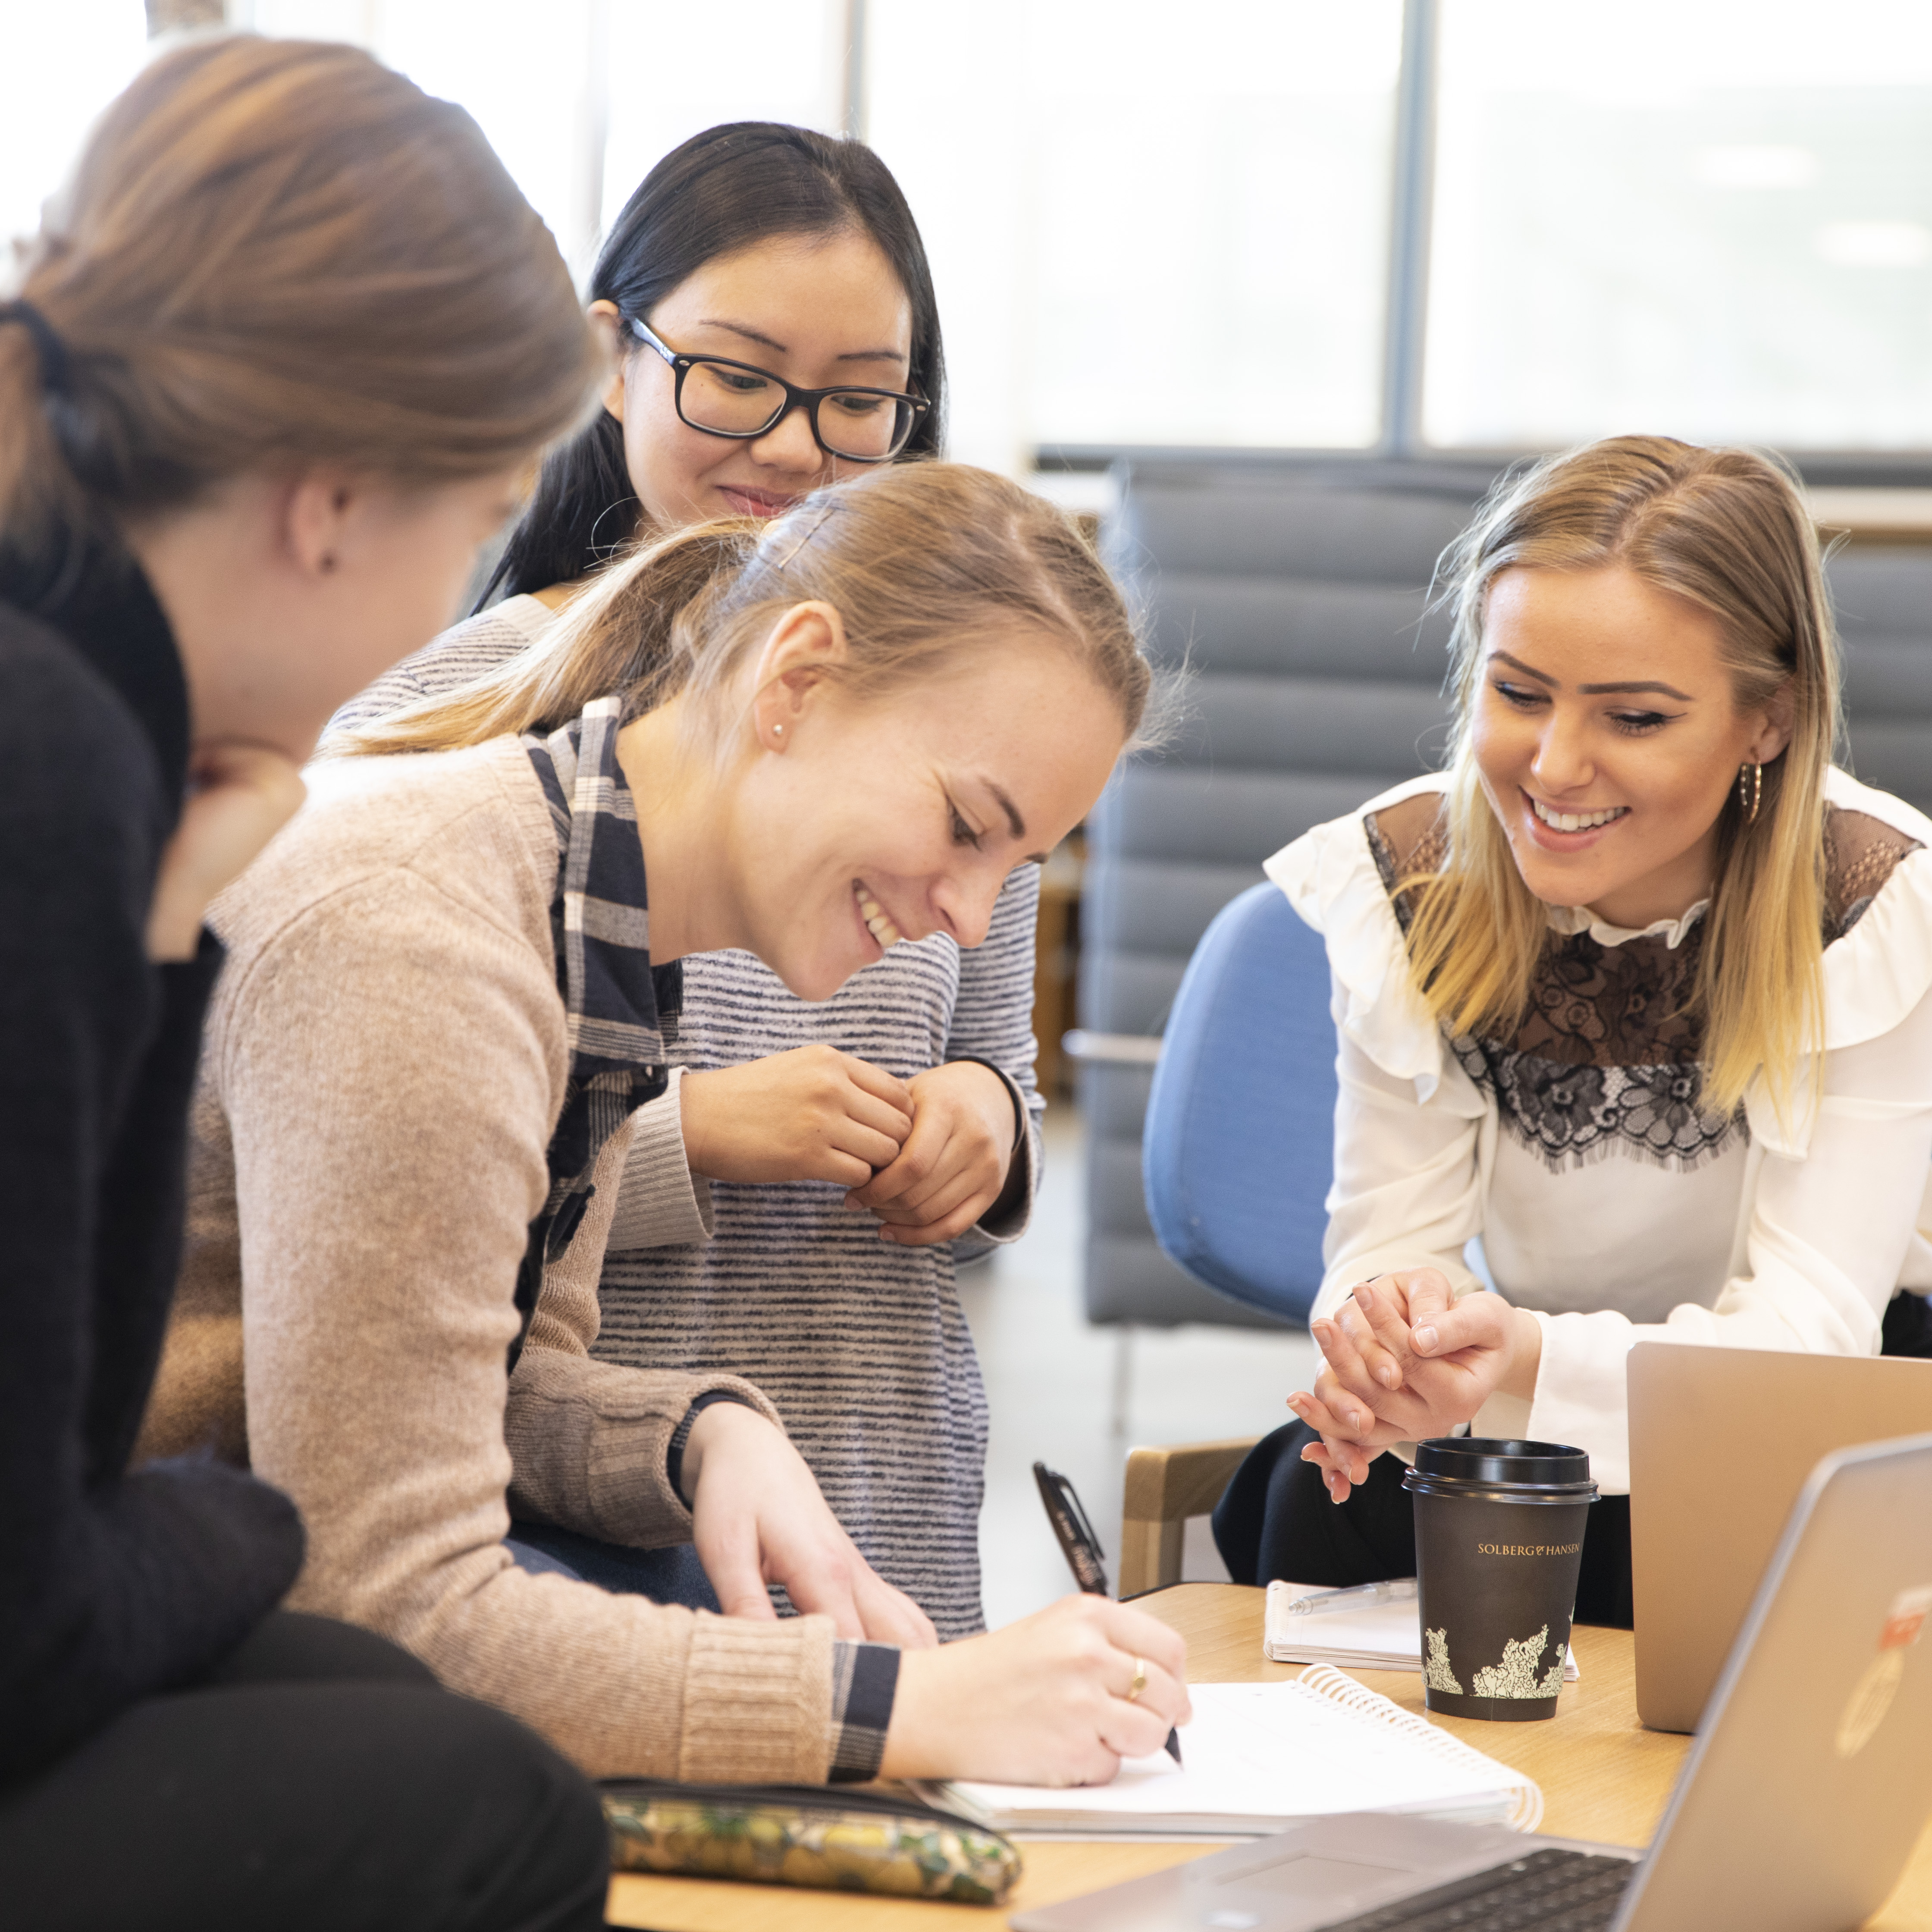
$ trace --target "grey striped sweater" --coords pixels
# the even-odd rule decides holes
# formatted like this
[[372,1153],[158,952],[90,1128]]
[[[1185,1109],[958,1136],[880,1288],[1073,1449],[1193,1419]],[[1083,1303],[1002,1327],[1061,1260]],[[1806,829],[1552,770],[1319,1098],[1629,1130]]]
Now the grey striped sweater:
[[[1029,1107],[1026,1190],[1012,1216],[945,1247],[904,1248],[879,1241],[872,1217],[844,1211],[833,1184],[708,1184],[692,1177],[684,1160],[676,1087],[642,1112],[602,1276],[598,1358],[635,1367],[730,1371],[753,1381],[772,1401],[840,1520],[875,1568],[922,1605],[944,1638],[982,1628],[977,1534],[986,1442],[986,1403],[974,1349],[954,1287],[955,1266],[1022,1232],[1038,1178],[1040,1148],[1030,1020],[1039,868],[1028,865],[1008,881],[984,944],[966,953],[943,935],[898,945],[823,1004],[801,1002],[752,955],[734,950],[686,959],[682,1012],[663,1016],[667,1051],[674,1069],[710,1071],[823,1041],[906,1078],[948,1059],[970,1054],[1006,1069]],[[535,640],[552,614],[534,598],[520,596],[455,626],[342,708],[331,728],[362,722],[468,681]]]

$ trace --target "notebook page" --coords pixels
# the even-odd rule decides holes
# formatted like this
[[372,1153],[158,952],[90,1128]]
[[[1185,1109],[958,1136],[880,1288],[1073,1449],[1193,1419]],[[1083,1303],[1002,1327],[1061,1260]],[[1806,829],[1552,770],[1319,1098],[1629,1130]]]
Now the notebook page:
[[1060,1820],[1147,1830],[1201,1819],[1277,1820],[1363,1809],[1463,1811],[1515,1792],[1526,1784],[1521,1774],[1432,1730],[1424,1738],[1365,1709],[1352,1709],[1294,1681],[1266,1684],[1213,1684],[1190,1687],[1195,1718],[1181,1734],[1184,1769],[1164,1752],[1125,1761],[1111,1784],[1059,1789],[957,1781],[945,1787],[947,1797],[993,1822],[1044,1826]]
[[[1332,1662],[1353,1669],[1421,1669],[1418,1606],[1414,1599],[1300,1617],[1286,1615],[1286,1604],[1323,1587],[1275,1581],[1268,1586],[1264,1654],[1278,1662]],[[1573,1652],[1566,1651],[1564,1682],[1576,1682],[1579,1674]]]
[[[1388,1659],[1387,1668],[1420,1668],[1418,1607],[1412,1600],[1341,1610],[1304,1618],[1276,1616],[1269,1619],[1268,1635],[1270,1647],[1284,1652],[1278,1660],[1298,1660],[1293,1652],[1304,1649],[1326,1656],[1343,1652]],[[1313,1592],[1313,1586],[1270,1586],[1269,1609]]]

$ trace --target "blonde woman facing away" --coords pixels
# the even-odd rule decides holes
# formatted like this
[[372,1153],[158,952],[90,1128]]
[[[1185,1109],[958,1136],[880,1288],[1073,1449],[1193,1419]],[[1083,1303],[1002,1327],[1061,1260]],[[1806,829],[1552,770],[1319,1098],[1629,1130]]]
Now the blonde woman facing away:
[[[642,1370],[595,1360],[599,1275],[638,1115],[667,1085],[656,974],[692,950],[742,946],[803,999],[822,999],[881,955],[884,938],[982,940],[1009,872],[1078,822],[1139,723],[1149,678],[1117,591],[1060,513],[986,472],[936,464],[886,468],[814,495],[778,520],[699,523],[616,563],[566,609],[541,652],[356,734],[312,771],[310,806],[217,910],[230,956],[205,1054],[187,1277],[204,1302],[240,1296],[253,1467],[295,1496],[309,1526],[309,1558],[294,1600],[372,1626],[418,1653],[447,1684],[523,1716],[591,1772],[740,1781],[965,1772],[1038,1782],[1108,1777],[1120,1755],[1155,1748],[1187,1706],[1179,1640],[1130,1608],[1076,1598],[1006,1630],[933,1648],[930,1624],[852,1546],[756,1384],[722,1370]],[[512,1510],[638,1550],[690,1541],[740,1616],[727,1618],[518,1566],[505,1544]],[[811,1615],[778,1619],[760,1586],[769,1581]]]
[[[670,1084],[640,1116],[603,1270],[598,1359],[629,1367],[736,1370],[769,1395],[841,1522],[868,1560],[951,1638],[982,1628],[978,1540],[988,1419],[978,1364],[955,1286],[955,1265],[1024,1232],[1040,1154],[1031,1014],[1039,868],[1015,867],[981,944],[963,952],[944,931],[893,946],[826,1000],[802,1000],[748,950],[690,956],[659,1005]],[[944,401],[939,318],[919,229],[890,170],[864,144],[774,123],[737,123],[695,134],[654,166],[612,226],[591,278],[592,316],[619,352],[602,410],[551,458],[496,573],[504,599],[457,626],[346,706],[338,723],[366,723],[544,646],[557,610],[632,540],[719,516],[778,516],[826,484],[937,453]],[[512,1539],[520,1561],[557,1567],[614,1588],[718,1606],[688,1545],[646,1551],[520,1515]]]
[[[1288,1398],[1299,1420],[1265,1440],[1237,1474],[1216,1513],[1216,1532],[1234,1574],[1343,1584],[1413,1573],[1413,1532],[1394,1444],[1454,1430],[1579,1444],[1604,1490],[1586,1539],[1578,1618],[1630,1624],[1625,1354],[1641,1339],[1848,1354],[1924,1352],[1924,1294],[1932,1281],[1925,1210],[1932,1117],[1932,822],[1832,766],[1840,674],[1813,524],[1788,476],[1756,454],[1624,437],[1555,459],[1502,484],[1450,555],[1456,724],[1448,771],[1399,788],[1277,854],[1268,872],[1328,944],[1340,1044],[1336,1174],[1314,1330],[1325,1360],[1313,1390]],[[1480,1293],[1462,1250],[1478,1237],[1496,1292]]]
[[[442,623],[532,458],[578,418],[598,365],[558,250],[467,116],[346,46],[211,38],[161,55],[106,112],[0,304],[0,1205],[10,1235],[0,1285],[0,1880],[8,1923],[54,1932],[110,1926],[524,1932],[601,1924],[608,1859],[596,1794],[554,1749],[500,1714],[443,1691],[419,1662],[362,1629],[280,1608],[303,1563],[303,1526],[285,1493],[205,1456],[152,1464],[134,1450],[182,1256],[184,1159],[202,1015],[223,962],[202,913],[300,803],[300,767],[334,708]],[[280,1013],[297,1034],[322,1024],[339,988],[314,986]]]

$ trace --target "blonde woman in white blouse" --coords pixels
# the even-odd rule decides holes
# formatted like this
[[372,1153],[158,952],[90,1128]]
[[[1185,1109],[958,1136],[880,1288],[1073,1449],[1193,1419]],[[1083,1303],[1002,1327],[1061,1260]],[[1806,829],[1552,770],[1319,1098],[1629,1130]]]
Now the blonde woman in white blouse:
[[[1932,820],[1832,766],[1840,675],[1814,527],[1790,478],[1760,456],[1652,438],[1619,438],[1550,461],[1500,487],[1449,558],[1457,724],[1448,770],[1398,788],[1278,853],[1268,873],[1328,943],[1339,1039],[1340,1099],[1324,1284],[1311,1319],[1324,1360],[1313,1390],[1288,1397],[1298,1421],[1268,1438],[1236,1476],[1215,1517],[1234,1574],[1343,1584],[1413,1571],[1412,1534],[1394,1445],[1456,1429],[1582,1446],[1606,1498],[1593,1510],[1577,1611],[1581,1620],[1629,1623],[1625,1354],[1640,1339],[1848,1354],[1925,1352],[1932,1083]],[[1495,1292],[1486,1294],[1465,1249],[1476,1240]]]

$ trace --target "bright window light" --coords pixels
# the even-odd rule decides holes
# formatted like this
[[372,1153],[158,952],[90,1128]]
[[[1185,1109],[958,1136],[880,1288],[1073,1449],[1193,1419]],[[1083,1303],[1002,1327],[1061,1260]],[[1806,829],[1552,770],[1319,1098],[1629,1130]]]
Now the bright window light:
[[247,20],[231,0],[230,20],[276,37],[347,40],[364,46],[434,96],[456,101],[471,114],[532,206],[548,224],[573,268],[582,269],[593,244],[602,210],[593,28],[602,11],[596,0],[546,0],[539,16],[520,0],[252,0]]
[[539,10],[519,0],[230,0],[231,20],[246,5],[258,32],[349,40],[364,46],[432,93],[459,103],[471,112],[532,205],[548,224],[580,280],[586,278],[602,232],[652,166],[684,138],[718,122],[763,118],[834,129],[842,114],[846,0],[735,0],[728,13],[664,6],[660,0],[548,0]]
[[1916,0],[1840,0],[1828,10],[1788,0],[1628,0],[1612,11],[1532,0],[1442,0],[1438,112],[1424,415],[1425,440],[1436,446],[1533,448],[1636,430],[1808,449],[1888,449],[1932,446],[1932,10]]
[[734,120],[770,120],[836,132],[841,120],[844,69],[845,0],[734,0],[728,10],[648,4],[646,0],[615,0],[610,7],[608,63],[608,134],[602,184],[603,220],[612,221],[651,167],[675,146],[708,127]]
[[1011,468],[1034,443],[1349,446],[1378,436],[1394,107],[1401,33],[1400,0],[1209,0],[1179,10],[1168,0],[983,0],[969,10],[916,0],[868,0],[867,130],[905,188],[932,254],[955,388],[954,446],[970,458]]
[[[56,4],[29,5],[13,0],[0,9],[0,86],[5,98],[0,108],[0,238],[10,242],[38,230],[43,202],[60,187],[96,117],[138,71],[148,52],[143,0],[59,0]],[[12,270],[0,257],[0,282],[11,284]]]

